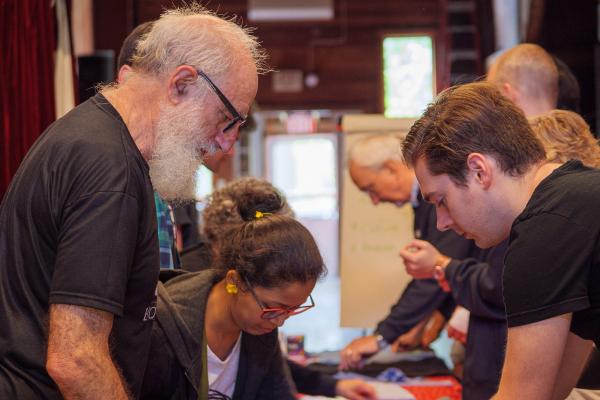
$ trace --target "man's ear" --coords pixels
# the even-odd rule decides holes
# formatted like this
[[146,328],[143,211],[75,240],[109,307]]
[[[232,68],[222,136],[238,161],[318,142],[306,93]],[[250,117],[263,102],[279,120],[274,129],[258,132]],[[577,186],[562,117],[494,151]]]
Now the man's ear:
[[507,82],[504,82],[501,86],[501,91],[504,96],[510,100],[515,103],[517,103],[520,96],[519,92],[516,87]]
[[174,104],[180,103],[188,93],[190,85],[195,83],[197,81],[198,77],[197,71],[192,67],[187,65],[183,65],[176,68],[174,72],[170,76],[168,82],[168,99]]
[[492,182],[494,170],[493,169],[492,160],[487,156],[483,154],[479,153],[470,153],[467,158],[467,166],[469,174],[473,179],[473,182],[478,183],[485,191],[489,188]]
[[406,180],[410,178],[414,179],[414,171],[401,160],[397,160],[391,159],[384,162],[384,167],[388,170],[399,180]]
[[125,64],[121,66],[118,72],[117,79],[117,83],[121,84],[122,83],[126,80],[126,77],[128,73],[132,71],[131,65]]

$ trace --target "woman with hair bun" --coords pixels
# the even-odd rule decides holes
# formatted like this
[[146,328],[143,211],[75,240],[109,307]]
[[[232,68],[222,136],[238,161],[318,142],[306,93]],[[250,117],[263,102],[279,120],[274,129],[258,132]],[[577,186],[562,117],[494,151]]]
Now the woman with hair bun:
[[214,191],[209,197],[202,214],[202,229],[200,242],[195,245],[184,250],[181,254],[182,268],[188,271],[200,271],[210,268],[213,261],[218,255],[221,242],[229,240],[235,230],[246,220],[253,216],[241,215],[249,210],[262,210],[267,213],[293,216],[293,213],[288,205],[284,196],[268,181],[251,177],[244,177],[232,181],[223,187]]
[[170,276],[163,275],[157,289],[158,299],[156,320],[153,328],[151,350],[142,392],[143,399],[294,399],[293,394],[286,376],[276,331],[288,317],[306,311],[315,305],[311,295],[316,282],[326,271],[316,243],[307,229],[290,216],[273,214],[281,204],[279,196],[272,196],[272,201],[239,203],[231,209],[222,208],[221,212],[237,212],[244,219],[229,231],[227,239],[220,243],[218,257],[214,259],[211,269],[199,272],[169,271]]
[[[206,290],[214,290],[223,298],[223,285],[218,283],[211,287],[206,281],[220,280],[226,266],[225,280],[241,282],[235,295],[241,295],[249,301],[247,288],[253,287],[257,300],[269,307],[281,302],[266,296],[283,292],[299,285],[289,284],[295,282],[312,282],[324,273],[318,252],[308,232],[298,223],[290,223],[293,213],[283,195],[268,181],[251,177],[245,177],[233,181],[212,193],[203,212],[203,235],[206,240],[195,248],[193,258],[190,252],[182,258],[184,269],[194,271],[214,271],[207,275],[170,270],[161,272],[161,278],[165,283],[159,285],[158,294],[159,298],[157,324],[153,332],[153,348],[144,387],[146,399],[179,399],[194,398],[199,383],[188,378],[200,376],[198,371],[186,374],[192,387],[182,388],[180,371],[174,373],[178,378],[168,378],[173,360],[173,348],[181,349],[180,339],[194,344],[190,354],[199,355],[199,339],[179,338],[190,334],[197,335],[201,328],[196,326],[204,319],[198,310],[206,301]],[[258,362],[240,364],[252,367],[253,380],[262,382],[246,389],[247,372],[238,372],[233,399],[290,399],[288,381],[283,382],[283,359],[275,348],[276,336],[273,332],[263,335],[241,317],[236,317],[236,325],[242,332],[242,350],[247,352],[254,358],[265,350],[262,344],[254,352],[254,342],[260,338],[260,343],[269,343],[269,349]],[[376,398],[374,388],[360,379],[337,380],[327,375],[307,368],[288,360],[289,369],[295,385],[301,393],[334,397],[340,395],[352,400],[367,400]],[[239,315],[244,308],[232,292],[229,298],[232,314]],[[185,309],[186,324],[195,326],[182,335],[179,328],[183,325],[180,309]],[[188,355],[182,354],[183,365],[189,364]],[[174,390],[189,392],[188,396],[175,394]],[[170,297],[176,297],[177,306],[173,306]],[[288,300],[284,305],[292,305],[295,300]],[[257,320],[254,307],[252,321]],[[199,285],[204,292],[197,294]],[[211,303],[209,298],[207,309],[211,309]],[[261,328],[266,321],[259,321]],[[271,359],[266,356],[275,352]],[[168,354],[163,355],[165,346]],[[168,281],[173,275],[179,276]],[[267,368],[272,369],[265,375]],[[229,304],[223,301],[217,304]]]
[[204,245],[208,250],[202,258],[198,258],[194,264],[183,264],[184,269],[194,271],[208,268],[219,255],[219,249],[230,240],[235,231],[246,221],[251,220],[256,217],[252,213],[259,210],[267,215],[284,215],[293,217],[293,213],[288,204],[283,194],[268,181],[252,177],[245,177],[234,180],[211,194],[202,213],[202,233],[205,241]]

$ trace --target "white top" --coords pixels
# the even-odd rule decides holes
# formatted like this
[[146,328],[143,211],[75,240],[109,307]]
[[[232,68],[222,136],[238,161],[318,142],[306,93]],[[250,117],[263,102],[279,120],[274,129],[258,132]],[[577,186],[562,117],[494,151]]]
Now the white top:
[[231,398],[233,397],[237,375],[239,362],[241,342],[241,332],[231,352],[225,360],[221,360],[217,355],[216,356],[207,344],[207,361],[209,390],[209,398],[212,398],[210,391],[216,391]]

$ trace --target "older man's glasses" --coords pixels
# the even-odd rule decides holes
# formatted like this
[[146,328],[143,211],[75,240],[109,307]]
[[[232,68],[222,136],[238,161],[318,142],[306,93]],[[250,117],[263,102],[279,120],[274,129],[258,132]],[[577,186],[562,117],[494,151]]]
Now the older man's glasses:
[[223,132],[226,132],[233,128],[238,122],[241,127],[246,121],[247,117],[242,116],[235,108],[232,104],[222,92],[204,72],[198,69],[196,73],[206,81],[213,91],[219,98],[222,103],[228,111],[233,117],[226,126],[223,130]]
[[290,316],[299,314],[304,312],[315,306],[313,299],[311,295],[309,295],[310,304],[292,307],[277,307],[271,308],[266,306],[257,296],[248,280],[244,276],[244,280],[250,292],[261,309],[262,311],[261,318],[269,320],[278,318],[282,316],[288,317]]

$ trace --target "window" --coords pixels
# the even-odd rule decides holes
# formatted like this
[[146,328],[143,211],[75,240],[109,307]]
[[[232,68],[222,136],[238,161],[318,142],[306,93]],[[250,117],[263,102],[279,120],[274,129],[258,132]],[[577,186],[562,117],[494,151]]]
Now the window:
[[201,165],[196,172],[196,191],[195,195],[196,199],[204,199],[213,192],[213,174],[205,165]]
[[399,117],[404,118],[420,116],[432,99],[435,92],[434,73],[433,40],[431,35],[396,35],[383,38],[383,77],[384,99],[384,113],[386,117]]
[[274,136],[268,138],[268,150],[272,167],[268,172],[269,178],[273,184],[284,192],[297,218],[330,219],[337,221],[337,144],[335,134],[311,134],[309,135],[296,135]]
[[338,213],[338,163],[337,134],[323,134],[273,135],[266,137],[267,159],[266,177],[284,193],[298,220],[309,229],[315,238],[328,270],[326,278],[317,283],[312,295],[317,306],[308,312],[288,319],[281,331],[288,335],[305,335],[305,350],[312,352],[339,349],[363,332],[359,329],[340,328],[340,283],[338,271],[339,256],[338,251],[339,242]]

